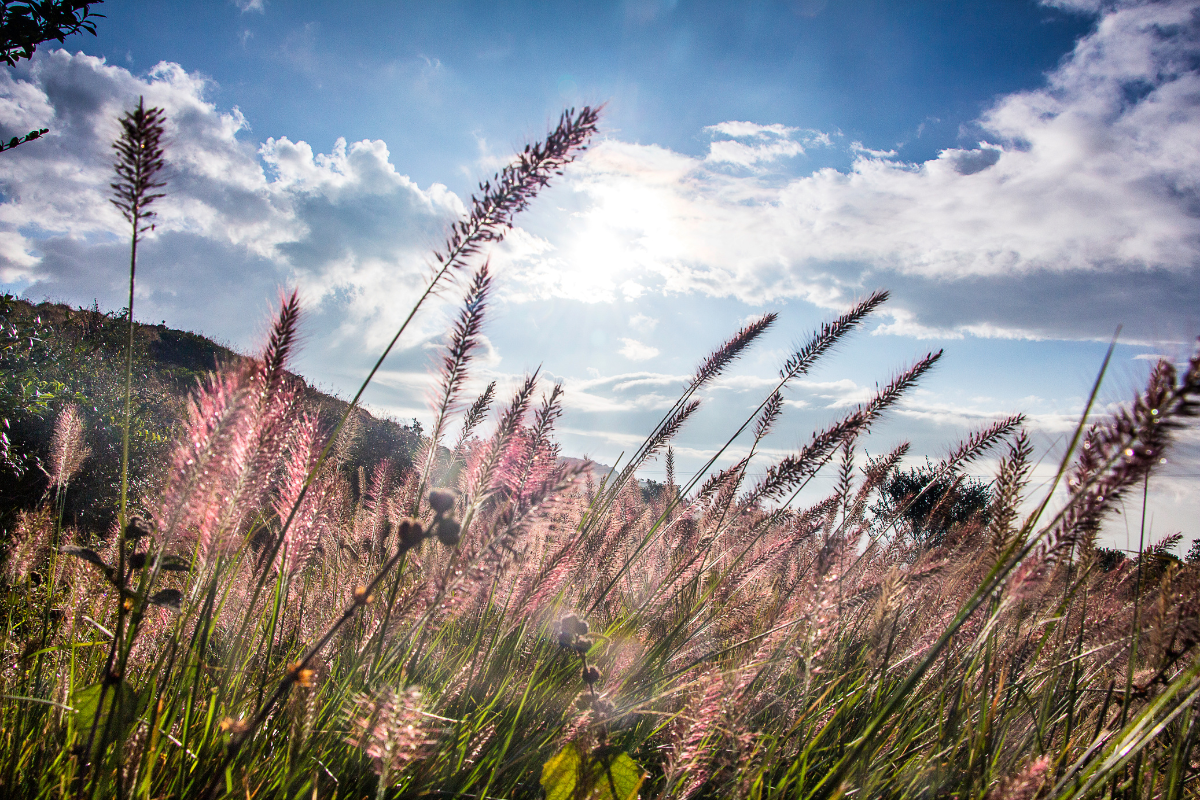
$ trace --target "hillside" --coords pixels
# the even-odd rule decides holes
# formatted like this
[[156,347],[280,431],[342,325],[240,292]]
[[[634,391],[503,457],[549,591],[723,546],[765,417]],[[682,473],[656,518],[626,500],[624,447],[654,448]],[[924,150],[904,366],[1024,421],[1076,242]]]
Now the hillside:
[[[84,420],[89,454],[66,497],[66,518],[93,529],[110,525],[118,497],[125,346],[127,331],[122,314],[53,303],[34,304],[2,294],[0,302],[0,522],[6,533],[15,511],[37,506],[47,490],[45,467],[57,415],[68,403],[76,403]],[[158,325],[137,324],[135,331],[134,366],[134,405],[131,432],[131,497],[136,498],[155,489],[157,468],[173,442],[184,413],[187,395],[210,370],[234,366],[244,356],[199,334]],[[349,455],[350,466],[369,469],[386,457],[402,468],[408,468],[421,431],[415,420],[407,425],[359,411],[356,440]],[[306,398],[330,428],[346,409],[346,402],[322,392],[302,381]]]

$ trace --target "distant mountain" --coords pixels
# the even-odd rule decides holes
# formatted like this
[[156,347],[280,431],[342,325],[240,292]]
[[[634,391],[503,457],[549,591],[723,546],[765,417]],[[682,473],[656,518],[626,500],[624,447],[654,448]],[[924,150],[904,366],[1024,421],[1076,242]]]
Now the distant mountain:
[[590,469],[593,479],[597,483],[612,472],[614,468],[586,458],[579,458],[563,456],[559,458],[559,464],[566,466],[577,467],[581,469]]

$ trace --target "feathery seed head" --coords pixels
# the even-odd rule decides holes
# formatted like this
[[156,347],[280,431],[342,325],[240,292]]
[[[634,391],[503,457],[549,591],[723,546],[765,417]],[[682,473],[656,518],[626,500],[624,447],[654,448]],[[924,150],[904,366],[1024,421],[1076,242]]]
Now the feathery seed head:
[[400,692],[385,688],[376,698],[361,694],[354,698],[348,716],[351,730],[346,739],[351,745],[361,748],[365,755],[372,759],[375,772],[381,776],[386,775],[394,781],[409,764],[427,757],[435,741],[427,728],[429,718],[423,713],[424,699],[418,687],[412,687]]
[[156,215],[147,208],[157,199],[165,195],[153,191],[166,185],[156,178],[165,165],[162,139],[164,132],[165,113],[160,108],[144,108],[144,98],[139,98],[139,105],[134,111],[126,113],[120,121],[122,133],[113,146],[119,156],[113,167],[118,181],[110,185],[115,195],[111,201],[135,228],[135,235],[149,229],[141,226],[141,221]]
[[50,467],[48,474],[50,486],[61,491],[65,489],[90,454],[84,442],[84,425],[82,417],[77,406],[72,403],[64,407],[56,421],[50,447]]

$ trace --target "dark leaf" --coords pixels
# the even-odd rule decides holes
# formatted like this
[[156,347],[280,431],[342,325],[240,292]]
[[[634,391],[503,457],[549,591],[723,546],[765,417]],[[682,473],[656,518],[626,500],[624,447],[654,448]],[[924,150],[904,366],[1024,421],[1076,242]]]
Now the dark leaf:
[[190,571],[191,565],[188,560],[179,556],[168,555],[161,557],[159,568],[164,571],[185,572]]
[[182,594],[179,590],[173,589],[163,589],[149,597],[149,602],[155,605],[177,609],[180,607],[182,600]]
[[61,548],[60,552],[67,555],[71,555],[82,559],[99,567],[110,580],[113,580],[115,572],[112,567],[105,563],[98,553],[90,549],[72,545],[66,545]]

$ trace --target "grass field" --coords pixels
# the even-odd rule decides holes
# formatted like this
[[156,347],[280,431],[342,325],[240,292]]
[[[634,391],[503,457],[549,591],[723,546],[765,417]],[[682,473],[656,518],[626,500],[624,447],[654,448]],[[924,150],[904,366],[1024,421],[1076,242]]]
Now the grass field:
[[[1193,422],[1200,398],[1200,354],[1179,370],[1162,361],[1129,406],[1109,418],[1081,418],[1049,495],[1026,496],[1034,453],[1018,416],[978,431],[929,468],[923,488],[889,495],[907,448],[859,460],[871,428],[939,358],[937,352],[899,370],[889,384],[750,482],[749,460],[783,412],[783,392],[888,299],[877,292],[821,327],[781,365],[777,382],[693,483],[676,484],[671,443],[713,381],[775,321],[771,314],[752,321],[702,359],[677,401],[632,455],[601,481],[554,445],[563,392],[531,374],[511,398],[462,396],[492,289],[483,250],[595,131],[596,112],[584,108],[487,185],[440,252],[426,297],[458,276],[463,305],[444,351],[432,424],[407,470],[385,459],[360,478],[348,461],[355,426],[323,421],[287,366],[302,321],[295,294],[284,301],[263,352],[206,377],[189,401],[182,427],[109,531],[63,523],[89,438],[76,409],[58,408],[43,501],[18,516],[5,559],[0,717],[0,793],[7,797],[553,797],[1035,798],[1196,796],[1200,682],[1200,567],[1169,556],[1176,541],[1144,542],[1136,558],[1116,559],[1096,547],[1096,533],[1121,500],[1136,508],[1178,429]],[[1000,469],[970,514],[949,514],[964,496],[963,469],[987,453],[999,457]],[[806,508],[795,500],[819,469],[837,474],[833,494]],[[643,492],[635,472],[655,457],[669,465],[661,491]]]

